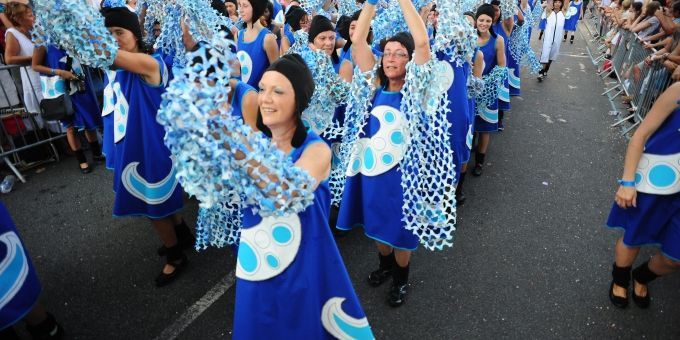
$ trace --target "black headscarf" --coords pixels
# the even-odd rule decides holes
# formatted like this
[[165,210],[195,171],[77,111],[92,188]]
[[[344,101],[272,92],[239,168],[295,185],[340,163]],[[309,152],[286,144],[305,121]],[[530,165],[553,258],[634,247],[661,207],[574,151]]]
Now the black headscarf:
[[112,8],[102,8],[101,12],[105,19],[105,27],[120,27],[132,32],[138,43],[140,50],[143,50],[143,41],[141,28],[139,23],[139,19],[137,15],[125,7],[116,7]]
[[[302,113],[308,106],[315,89],[314,81],[311,72],[300,55],[296,54],[287,54],[273,62],[265,72],[272,71],[279,72],[291,82],[295,93],[296,112],[294,113],[297,120],[297,127],[291,142],[293,147],[299,147],[303,143],[307,136],[307,130],[302,121]],[[260,113],[258,109],[257,123],[256,121],[257,128],[267,136],[271,138],[272,134],[270,129],[263,123],[261,111]]]
[[297,31],[301,29],[300,22],[307,13],[299,6],[294,5],[290,7],[290,8],[285,15],[285,23],[288,24],[293,32]]

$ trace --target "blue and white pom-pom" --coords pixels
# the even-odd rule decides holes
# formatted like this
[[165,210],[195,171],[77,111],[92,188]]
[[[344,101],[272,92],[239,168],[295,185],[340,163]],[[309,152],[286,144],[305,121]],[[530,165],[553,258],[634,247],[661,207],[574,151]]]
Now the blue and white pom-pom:
[[[77,58],[81,63],[100,68],[106,68],[113,64],[118,50],[118,46],[115,40],[104,25],[104,19],[97,10],[83,1],[41,0],[35,0],[33,4],[35,13],[42,18],[44,23],[50,22],[42,26],[44,34],[49,41],[58,43],[69,55]],[[48,17],[50,21],[45,21]]]
[[221,34],[209,44],[202,44],[196,52],[189,52],[187,56],[194,64],[186,66],[181,73],[176,74],[165,94],[157,118],[166,130],[165,142],[176,160],[177,176],[185,191],[197,197],[203,208],[209,208],[235,192],[241,197],[244,205],[251,206],[263,216],[278,215],[303,211],[313,200],[311,189],[315,180],[308,173],[297,167],[261,133],[255,133],[238,118],[232,116],[228,98],[231,71],[229,62],[235,58],[230,49],[230,42]]
[[514,17],[517,13],[517,11],[516,0],[502,0],[500,1],[500,5],[501,15],[502,19],[505,19]]
[[483,113],[485,108],[491,105],[494,101],[498,100],[498,93],[500,88],[508,78],[508,67],[495,66],[493,70],[486,75],[483,76],[484,87],[481,93],[477,93],[477,113]]
[[437,10],[439,14],[437,34],[433,42],[432,50],[436,52],[441,52],[448,56],[450,61],[456,61],[459,67],[466,61],[472,60],[476,47],[477,34],[473,27],[469,23],[460,13],[462,13],[458,1],[452,0],[439,0],[437,4]]

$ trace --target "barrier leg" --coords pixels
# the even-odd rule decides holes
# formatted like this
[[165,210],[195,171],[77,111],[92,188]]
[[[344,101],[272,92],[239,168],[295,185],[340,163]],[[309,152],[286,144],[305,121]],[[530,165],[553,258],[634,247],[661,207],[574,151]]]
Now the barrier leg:
[[21,174],[7,157],[3,157],[3,159],[5,163],[11,170],[15,175],[22,183],[26,183],[26,181],[22,174]]

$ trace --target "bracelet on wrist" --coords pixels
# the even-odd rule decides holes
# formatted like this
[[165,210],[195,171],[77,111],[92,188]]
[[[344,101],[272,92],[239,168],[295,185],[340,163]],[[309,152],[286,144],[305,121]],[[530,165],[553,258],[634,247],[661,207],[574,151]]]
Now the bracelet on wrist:
[[634,187],[636,186],[636,182],[634,181],[628,181],[621,179],[620,179],[617,181],[620,186],[627,187]]
[[51,70],[51,74],[52,76],[56,75],[56,71],[53,67]]

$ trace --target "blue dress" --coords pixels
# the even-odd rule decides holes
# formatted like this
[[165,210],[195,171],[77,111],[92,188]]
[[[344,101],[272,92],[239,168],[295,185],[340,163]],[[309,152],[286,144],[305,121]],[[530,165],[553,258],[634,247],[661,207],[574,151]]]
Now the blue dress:
[[[75,112],[73,116],[61,121],[62,125],[67,128],[72,126],[78,128],[84,128],[88,130],[93,130],[102,126],[102,122],[100,108],[93,90],[93,85],[90,78],[86,78],[85,92],[77,92],[76,82],[71,82],[70,94],[73,107]],[[43,98],[48,99],[55,98],[65,93],[65,89],[66,83],[64,79],[58,76],[41,75],[41,85]],[[45,61],[45,66],[54,69],[60,69],[65,70],[67,65],[67,56],[65,52],[56,46],[48,45]],[[75,59],[70,67],[76,75],[85,75],[81,66]]]
[[[328,182],[324,181],[314,190],[314,203],[296,215],[263,218],[253,214],[250,208],[243,209],[243,218],[238,255],[233,339],[325,339],[340,338],[373,339],[372,332],[352,285],[328,225],[328,216],[330,205],[330,193]],[[289,156],[293,162],[297,161],[308,146],[324,141],[310,131],[301,147],[292,150]]]
[[32,310],[40,295],[41,287],[39,280],[31,260],[19,236],[15,225],[4,204],[0,203],[0,331],[11,326],[23,318]]
[[580,19],[581,9],[583,5],[583,1],[576,2],[571,0],[570,6],[566,15],[565,16],[564,31],[574,32]]
[[680,107],[675,109],[646,143],[644,153],[639,163],[636,172],[637,206],[623,209],[614,203],[607,222],[607,227],[620,229],[624,230],[623,243],[631,248],[644,245],[659,245],[666,256],[676,261],[680,261]]
[[112,87],[115,99],[112,124],[114,147],[114,190],[115,194],[113,216],[144,216],[154,219],[168,217],[182,208],[183,204],[182,189],[177,179],[170,152],[163,142],[166,130],[155,120],[167,82],[168,71],[160,56],[153,56],[160,66],[161,80],[160,85],[149,85],[137,74],[123,70],[117,71]]
[[405,118],[400,110],[402,96],[400,92],[388,92],[382,88],[377,91],[373,100],[370,117],[363,129],[363,135],[355,144],[356,149],[348,163],[347,176],[337,222],[337,229],[348,230],[358,226],[363,226],[366,235],[370,238],[399,249],[415,250],[419,242],[417,236],[405,229],[402,220],[403,191],[401,185],[401,173],[398,165],[403,158],[405,150],[404,137],[406,126]]
[[239,30],[237,46],[238,48],[237,57],[241,65],[241,80],[255,88],[259,87],[259,82],[266,69],[268,68],[270,64],[264,46],[264,41],[267,34],[272,33],[268,28],[262,28],[254,41],[248,42],[243,41],[246,29]]
[[468,78],[471,73],[469,63],[465,62],[462,66],[458,66],[456,61],[451,62],[449,57],[438,51],[437,58],[445,62],[447,66],[447,74],[443,76],[450,81],[447,92],[449,102],[447,118],[451,125],[449,129],[449,136],[452,150],[454,151],[454,161],[456,174],[455,178],[456,182],[460,176],[461,166],[469,160],[471,151],[467,146],[467,139],[470,125],[469,102],[467,84]]
[[295,42],[295,37],[291,27],[287,24],[286,23],[283,29],[284,35],[287,39],[289,43],[289,46],[292,46]]
[[[498,132],[498,101],[497,99],[485,108],[477,108],[474,126],[476,132]],[[496,38],[492,34],[485,45],[479,46],[479,50],[483,53],[485,66],[482,74],[485,75],[489,74],[497,64],[496,51]]]
[[[502,37],[504,41],[506,65],[508,69],[508,77],[498,91],[499,101],[499,110],[506,111],[511,109],[510,99],[511,91],[511,87],[514,86],[518,94],[520,83],[519,72],[519,66],[517,61],[515,61],[510,52],[509,47],[510,38],[503,28],[502,22],[497,22],[493,27],[495,33]],[[515,77],[515,72],[517,73]]]

